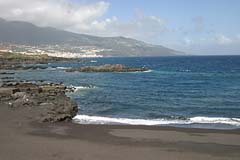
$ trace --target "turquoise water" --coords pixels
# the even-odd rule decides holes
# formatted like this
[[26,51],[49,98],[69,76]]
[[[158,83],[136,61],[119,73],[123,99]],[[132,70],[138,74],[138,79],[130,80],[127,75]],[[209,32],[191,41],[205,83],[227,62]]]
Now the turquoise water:
[[[189,127],[212,128],[240,128],[240,56],[193,56],[191,57],[164,57],[142,58],[103,58],[93,59],[92,62],[84,63],[73,63],[51,64],[48,66],[54,66],[59,68],[45,70],[23,71],[18,71],[17,76],[22,79],[31,80],[45,80],[55,82],[62,82],[66,85],[76,86],[78,89],[70,95],[79,105],[79,115],[73,120],[78,123],[111,124],[161,125],[169,125]],[[124,64],[131,67],[144,67],[150,70],[148,72],[124,73],[67,73],[62,70],[65,68],[77,68],[81,66],[94,65],[101,65],[103,64]]]

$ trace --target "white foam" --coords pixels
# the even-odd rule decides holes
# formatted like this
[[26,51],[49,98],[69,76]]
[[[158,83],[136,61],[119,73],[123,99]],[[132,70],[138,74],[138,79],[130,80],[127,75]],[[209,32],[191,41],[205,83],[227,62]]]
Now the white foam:
[[191,72],[191,70],[187,69],[185,70],[180,70],[180,72]]
[[92,63],[96,63],[98,61],[94,60],[89,61]]
[[142,72],[148,73],[154,71],[152,70],[147,70],[145,71]]
[[75,92],[81,90],[93,89],[97,87],[90,85],[88,86],[69,86],[74,89]]
[[237,126],[240,126],[240,119],[238,118],[231,118],[215,117],[192,117],[194,118],[190,118],[190,121],[193,123],[209,124],[225,124]]
[[[79,115],[78,115],[73,118],[74,122],[75,122],[83,124],[122,124],[139,125],[156,125],[165,124],[169,124],[171,123],[170,121],[158,120],[157,119],[155,120],[136,119],[120,118],[101,117],[97,116]],[[172,121],[172,123],[175,123],[177,122]]]
[[[149,73],[154,71],[152,70],[147,70],[145,71],[139,71],[127,72],[130,73]],[[125,72],[118,72],[121,73],[127,73]]]
[[73,118],[73,120],[74,122],[82,124],[118,124],[137,125],[145,125],[149,126],[160,125],[166,125],[173,124],[177,125],[177,124],[181,125],[188,124],[217,124],[215,123],[231,125],[236,126],[240,126],[240,119],[236,118],[230,118],[212,117],[214,118],[206,117],[194,117],[189,119],[183,120],[177,120],[157,119],[139,119],[119,118],[114,118],[106,117],[94,116],[82,115],[78,115]]
[[63,70],[67,69],[71,69],[71,67],[57,67],[55,68]]

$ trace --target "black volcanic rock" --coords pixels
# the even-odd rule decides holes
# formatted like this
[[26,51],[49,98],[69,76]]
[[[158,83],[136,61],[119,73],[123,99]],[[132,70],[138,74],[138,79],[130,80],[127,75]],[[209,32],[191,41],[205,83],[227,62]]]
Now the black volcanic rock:
[[130,68],[124,65],[120,64],[114,64],[116,65],[108,64],[104,64],[106,65],[98,66],[91,66],[83,67],[76,69],[68,69],[64,71],[69,72],[140,72],[147,71],[147,69],[143,68]]
[[0,72],[0,75],[12,75],[16,73],[8,72]]
[[28,66],[14,65],[0,65],[0,70],[32,70],[41,69],[45,69],[49,67],[43,66]]
[[10,105],[8,106],[15,110],[18,109],[27,109],[29,113],[28,116],[35,120],[42,122],[52,122],[65,121],[69,121],[76,115],[78,111],[78,107],[76,103],[71,100],[70,98],[65,95],[66,87],[62,85],[58,84],[39,84],[19,82],[20,83],[13,83],[3,84],[0,88],[0,101]]

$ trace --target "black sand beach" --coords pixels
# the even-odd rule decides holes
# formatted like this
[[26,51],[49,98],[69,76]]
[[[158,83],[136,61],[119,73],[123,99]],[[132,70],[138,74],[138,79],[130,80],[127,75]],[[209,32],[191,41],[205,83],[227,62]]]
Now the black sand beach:
[[186,129],[166,127],[127,126],[95,125],[84,125],[74,124],[70,122],[44,123],[40,123],[32,121],[31,113],[31,109],[27,108],[19,108],[14,110],[1,103],[0,106],[0,157],[4,160],[12,160],[16,159],[21,160],[79,160],[83,159],[88,160],[110,160],[117,159],[142,160],[150,159],[154,160],[159,159],[167,159],[171,160],[180,159],[188,160],[197,159],[217,159],[221,160],[228,159],[238,160],[240,156],[240,130],[220,130]]

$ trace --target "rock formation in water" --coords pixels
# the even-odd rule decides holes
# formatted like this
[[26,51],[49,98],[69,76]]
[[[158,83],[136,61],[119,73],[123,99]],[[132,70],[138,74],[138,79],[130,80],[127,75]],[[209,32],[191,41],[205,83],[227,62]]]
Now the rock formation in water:
[[91,66],[83,67],[76,69],[68,69],[64,71],[69,72],[140,72],[147,71],[147,69],[143,68],[130,68],[124,65],[120,64],[114,64],[116,65],[110,64],[105,64],[107,65],[97,66]]

